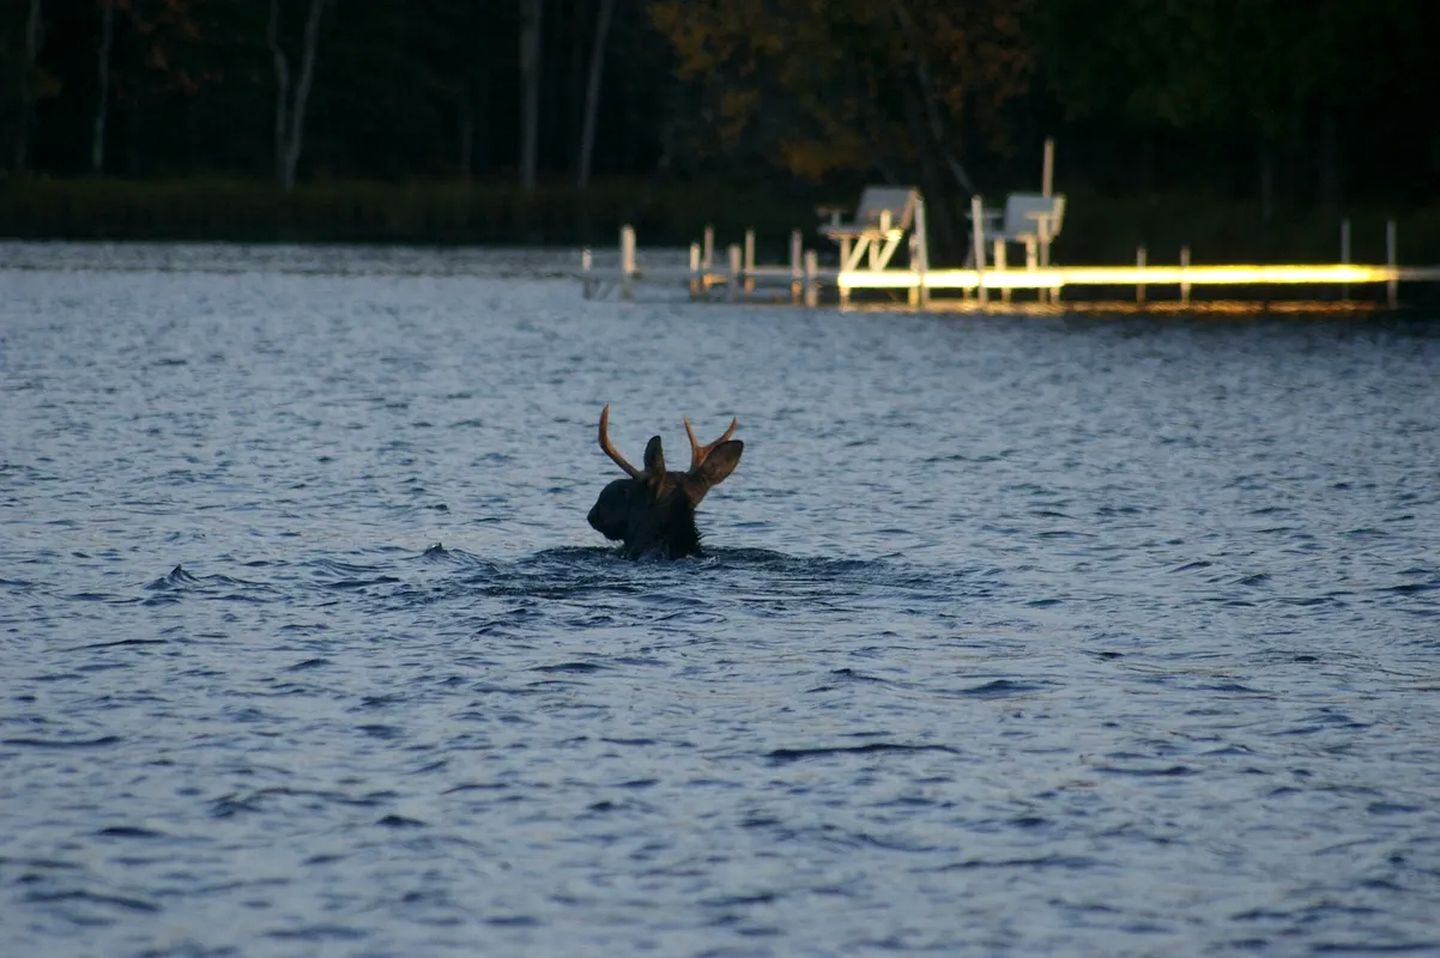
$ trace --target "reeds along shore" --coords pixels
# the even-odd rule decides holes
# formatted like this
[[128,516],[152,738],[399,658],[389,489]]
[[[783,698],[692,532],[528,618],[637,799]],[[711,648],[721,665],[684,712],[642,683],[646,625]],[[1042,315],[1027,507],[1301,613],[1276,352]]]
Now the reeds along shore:
[[[820,220],[814,209],[820,204],[853,201],[857,187],[773,189],[757,183],[605,179],[582,191],[569,184],[541,184],[528,194],[508,181],[322,181],[304,184],[287,193],[268,180],[195,178],[160,180],[0,177],[0,237],[43,239],[107,239],[610,245],[620,223],[633,223],[648,244],[685,245],[695,237],[696,224],[712,224],[722,242],[734,241],[752,227],[761,241],[783,244],[793,228],[812,235]],[[1329,262],[1338,259],[1340,219],[1351,220],[1354,261],[1384,261],[1384,221],[1398,220],[1401,262],[1440,262],[1440,199],[1409,209],[1359,203],[1349,206],[1278,208],[1267,222],[1254,202],[1189,193],[1123,197],[1104,196],[1066,182],[1069,201],[1065,231],[1053,248],[1055,262],[1133,262],[1137,246],[1146,246],[1152,262],[1173,261],[1182,245],[1190,247],[1195,262]],[[761,248],[764,259],[782,258],[785,248]],[[946,198],[963,207],[969,198]]]

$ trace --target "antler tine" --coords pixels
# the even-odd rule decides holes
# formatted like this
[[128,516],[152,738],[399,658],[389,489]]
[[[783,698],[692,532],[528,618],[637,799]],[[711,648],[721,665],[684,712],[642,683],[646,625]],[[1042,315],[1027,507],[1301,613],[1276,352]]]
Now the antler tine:
[[698,468],[718,445],[730,439],[738,425],[738,418],[734,417],[725,432],[716,440],[702,447],[698,442],[688,417],[683,417],[684,424],[690,444],[692,455],[691,470]]
[[632,465],[615,449],[608,436],[608,424],[609,404],[606,404],[602,411],[599,424],[598,436],[601,449],[629,476],[637,479],[642,478],[643,473]]

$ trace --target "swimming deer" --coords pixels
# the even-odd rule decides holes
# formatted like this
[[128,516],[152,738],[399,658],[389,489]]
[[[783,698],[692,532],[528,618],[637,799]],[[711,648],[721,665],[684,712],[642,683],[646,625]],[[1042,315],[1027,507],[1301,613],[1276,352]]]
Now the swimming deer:
[[739,424],[734,417],[726,431],[716,440],[703,446],[698,442],[687,416],[683,421],[692,451],[689,471],[667,471],[660,436],[651,437],[644,452],[643,469],[637,469],[616,450],[608,435],[609,404],[601,412],[598,435],[600,447],[629,477],[612,481],[603,489],[587,517],[589,524],[609,539],[622,541],[621,554],[631,559],[647,555],[669,558],[701,555],[700,534],[695,525],[695,510],[710,489],[723,480],[738,466],[744,443],[730,438]]

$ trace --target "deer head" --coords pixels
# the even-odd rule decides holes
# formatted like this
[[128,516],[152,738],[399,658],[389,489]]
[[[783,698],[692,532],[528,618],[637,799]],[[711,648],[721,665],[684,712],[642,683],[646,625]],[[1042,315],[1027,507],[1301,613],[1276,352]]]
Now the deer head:
[[729,439],[739,424],[734,418],[725,432],[716,441],[700,446],[687,417],[683,420],[692,451],[689,471],[667,471],[660,436],[652,436],[645,449],[642,469],[636,469],[615,449],[608,436],[608,403],[602,411],[599,423],[599,443],[602,450],[625,472],[628,478],[614,480],[605,487],[587,516],[590,525],[609,539],[622,541],[621,554],[633,559],[648,554],[669,558],[701,555],[700,536],[695,524],[695,510],[712,486],[723,481],[738,465],[743,449],[742,441]]

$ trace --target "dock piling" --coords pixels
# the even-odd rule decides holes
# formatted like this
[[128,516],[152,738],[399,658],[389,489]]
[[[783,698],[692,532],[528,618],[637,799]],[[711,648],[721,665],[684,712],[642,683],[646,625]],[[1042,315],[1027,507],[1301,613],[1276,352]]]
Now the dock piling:
[[982,303],[988,303],[988,293],[984,284],[985,255],[983,239],[983,201],[979,195],[972,195],[971,200],[972,239],[974,263],[976,274],[978,299]]
[[593,257],[590,249],[586,247],[581,249],[582,293],[584,299],[591,299],[594,295],[594,281],[590,275],[593,269]]
[[[1351,261],[1351,226],[1349,218],[1342,218],[1340,225],[1340,265],[1349,265]],[[1349,283],[1341,285],[1341,299],[1349,301]]]
[[[1143,245],[1137,246],[1136,259],[1136,266],[1142,277],[1147,261],[1147,248]],[[1136,286],[1135,299],[1137,305],[1144,306],[1146,299],[1146,285],[1142,282],[1137,282]]]
[[691,243],[689,249],[689,292],[692,300],[699,298],[705,288],[704,278],[701,272],[701,249],[699,243]]
[[728,248],[729,271],[728,298],[733,301],[740,298],[740,288],[743,281],[742,250],[740,244],[731,244]]
[[818,254],[813,250],[804,252],[804,303],[806,307],[813,308],[818,305]]
[[[1189,269],[1191,257],[1190,248],[1188,245],[1183,245],[1180,249],[1180,264],[1182,275]],[[1191,284],[1183,278],[1180,283],[1180,297],[1182,305],[1188,305],[1190,300]]]
[[790,290],[792,303],[798,304],[801,300],[803,293],[803,240],[801,231],[797,229],[790,233],[790,254],[789,258],[791,275],[791,283]]
[[1390,273],[1387,282],[1387,303],[1390,308],[1395,308],[1398,304],[1398,287],[1397,224],[1394,218],[1387,219],[1385,236],[1386,242],[1386,260]]
[[633,299],[633,282],[637,271],[636,266],[636,239],[634,227],[628,224],[621,227],[620,234],[620,267],[622,283],[622,295],[626,300]]
[[702,240],[702,268],[708,272],[714,268],[714,227],[708,224],[704,228]]

